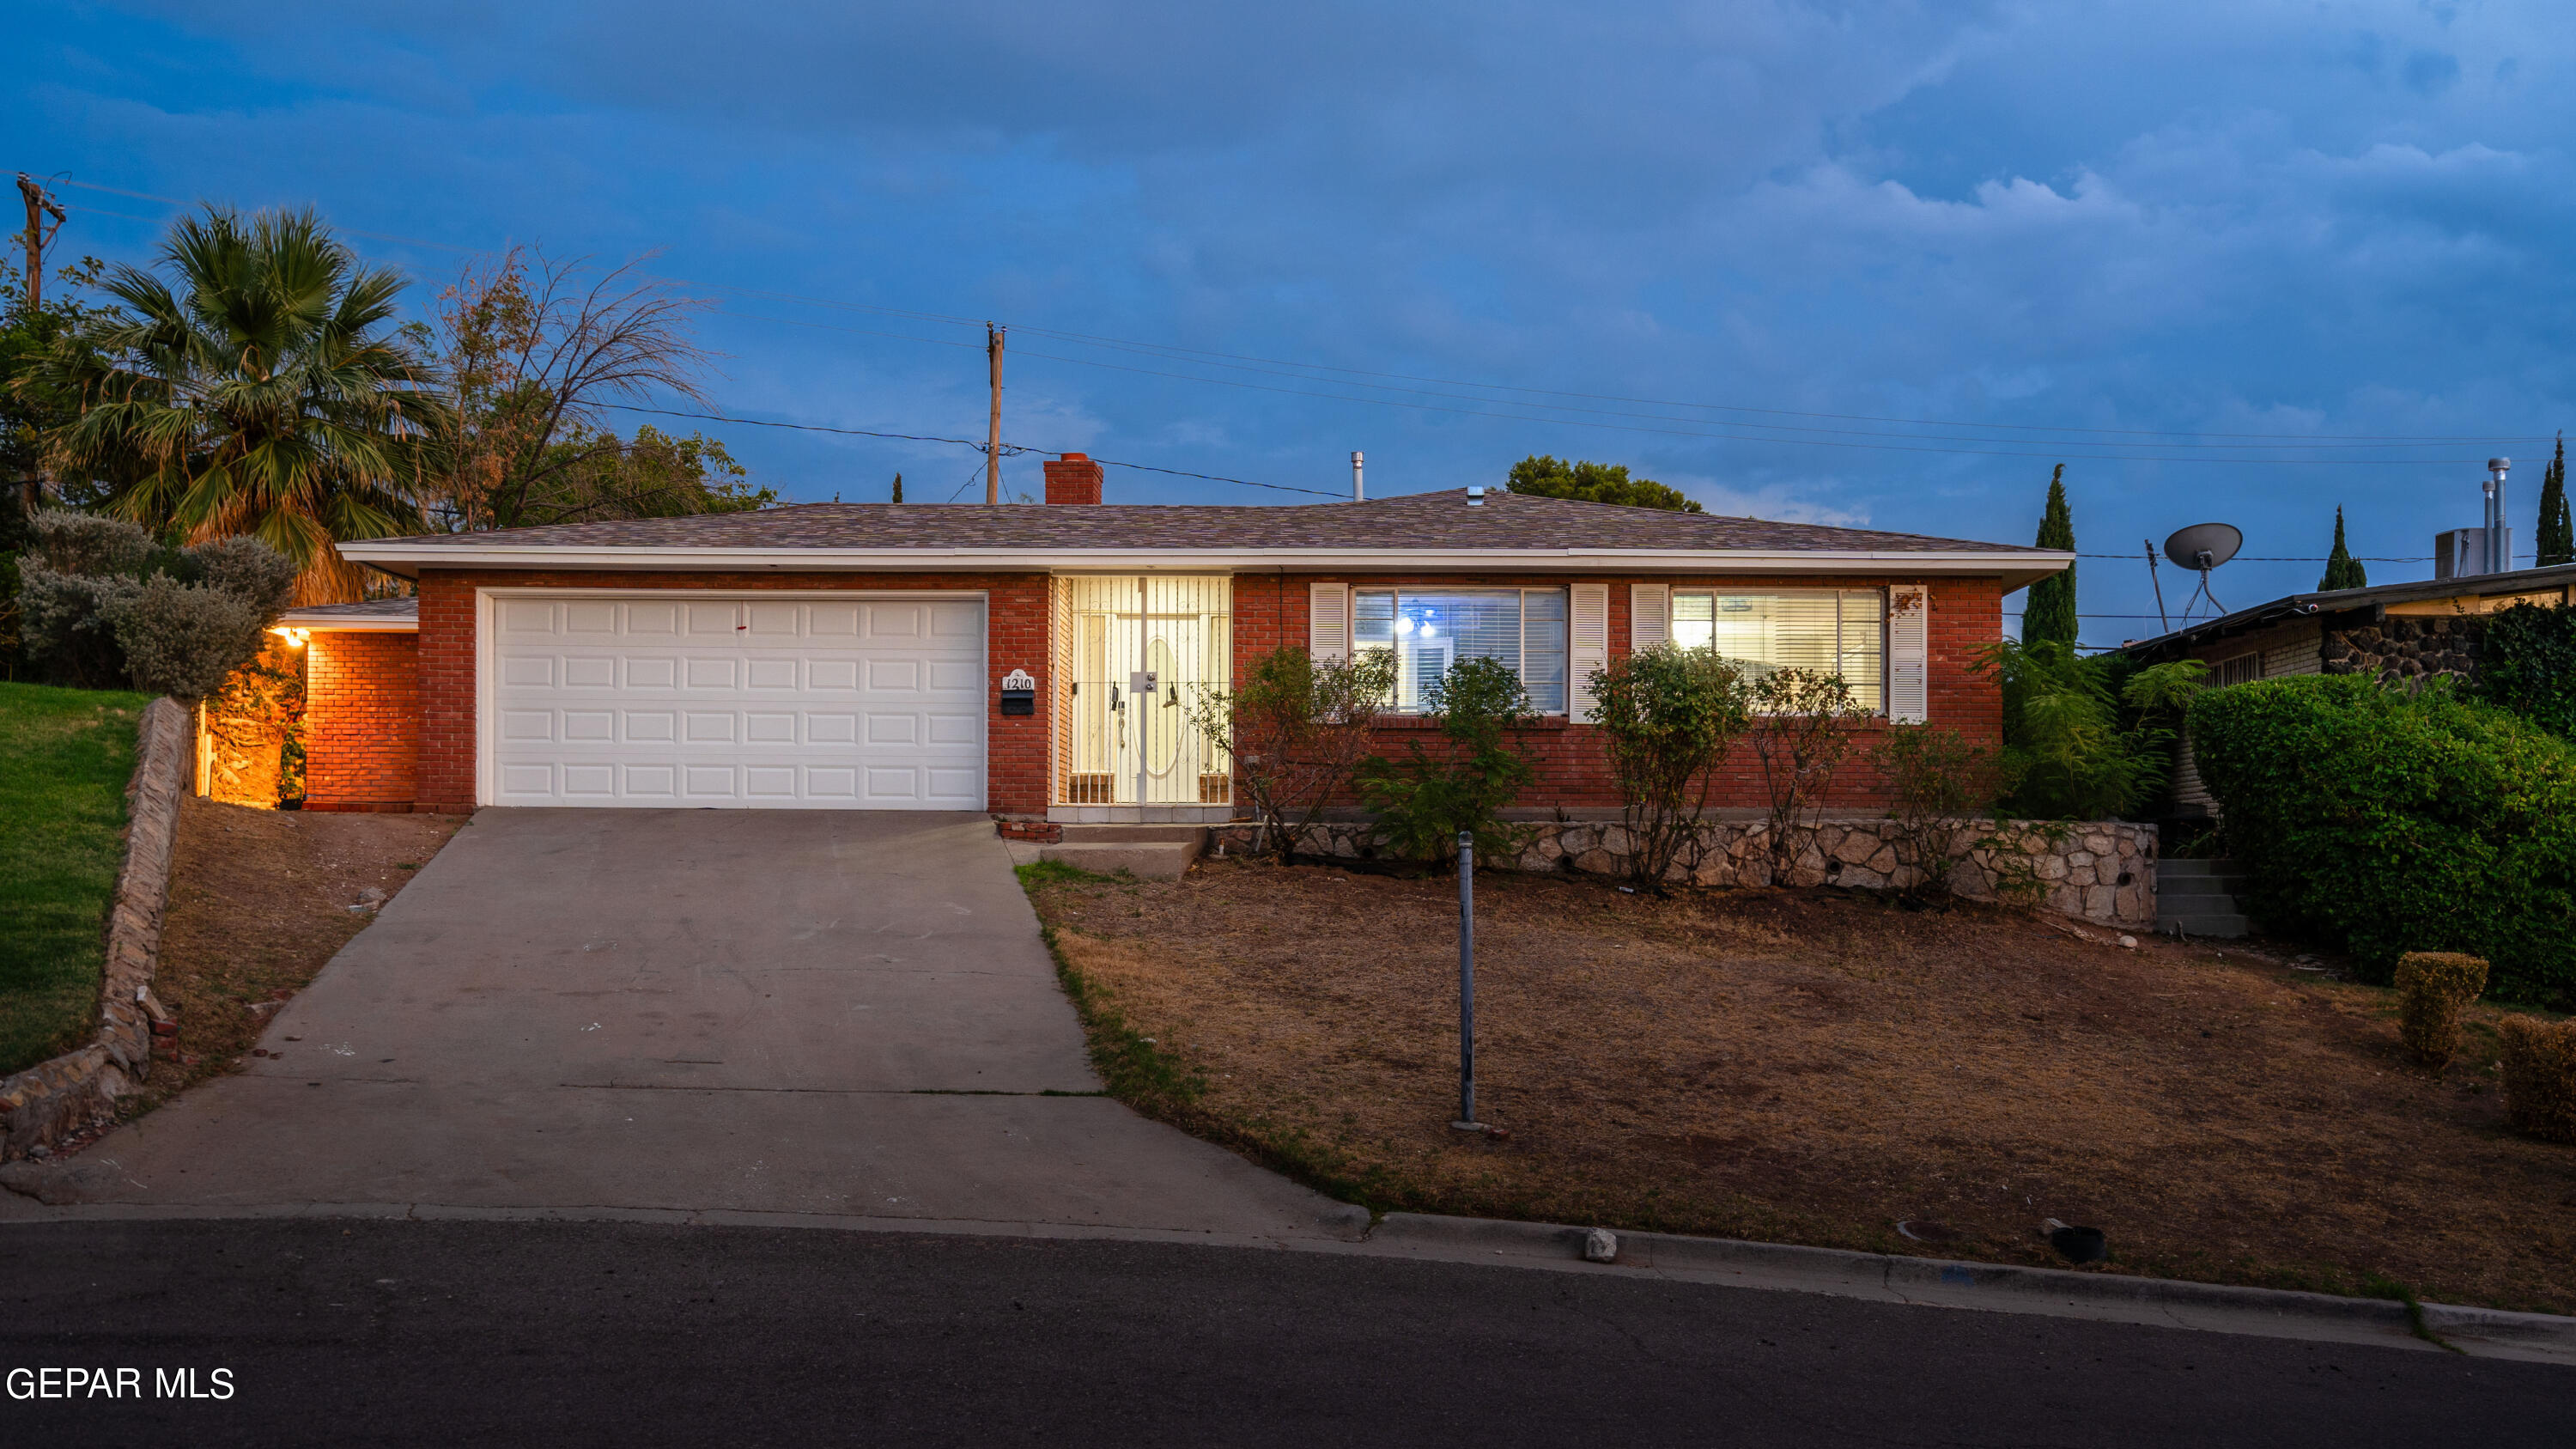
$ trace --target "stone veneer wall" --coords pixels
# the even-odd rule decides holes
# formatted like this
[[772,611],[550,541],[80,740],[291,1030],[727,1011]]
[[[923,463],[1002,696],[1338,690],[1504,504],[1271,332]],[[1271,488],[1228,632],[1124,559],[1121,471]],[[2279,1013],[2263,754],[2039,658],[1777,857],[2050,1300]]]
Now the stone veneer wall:
[[[1971,899],[1994,899],[1997,874],[2025,877],[2041,891],[2040,905],[2104,924],[2153,929],[2157,914],[2155,871],[2157,833],[2152,824],[2009,822],[1978,827],[1975,858],[1954,871],[1951,888]],[[1822,820],[1783,885],[1889,889],[1914,884],[1913,872],[1897,863],[1896,823],[1883,817]],[[1612,821],[1532,823],[1533,839],[1516,858],[1490,865],[1509,870],[1624,876],[1629,852],[1627,827]],[[1705,887],[1773,885],[1767,821],[1705,823],[1696,862],[1677,863],[1669,879]],[[1378,859],[1370,823],[1333,821],[1317,826],[1305,839],[1303,854],[1344,859]],[[1237,821],[1218,829],[1215,837],[1229,851],[1254,848],[1260,827]]]
[[2483,615],[2389,616],[2377,624],[2327,632],[2323,642],[2323,672],[2330,674],[2364,674],[2376,676],[2383,684],[2419,683],[2428,676],[2445,675],[2473,678],[2482,658],[2487,619]]
[[148,1074],[155,1027],[168,1025],[171,1017],[149,991],[156,963],[180,798],[190,789],[192,713],[173,700],[164,697],[147,704],[140,723],[137,762],[131,782],[127,849],[107,920],[100,1029],[95,1042],[0,1080],[0,1162],[18,1159],[112,1115],[114,1102]]

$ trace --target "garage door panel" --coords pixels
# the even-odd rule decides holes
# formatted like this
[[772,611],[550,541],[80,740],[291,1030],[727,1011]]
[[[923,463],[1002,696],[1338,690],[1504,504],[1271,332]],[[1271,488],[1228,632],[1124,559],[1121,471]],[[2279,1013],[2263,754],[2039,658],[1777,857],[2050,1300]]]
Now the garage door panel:
[[975,600],[710,598],[675,600],[648,597],[496,598],[492,734],[494,803],[975,809],[985,801],[982,604]]

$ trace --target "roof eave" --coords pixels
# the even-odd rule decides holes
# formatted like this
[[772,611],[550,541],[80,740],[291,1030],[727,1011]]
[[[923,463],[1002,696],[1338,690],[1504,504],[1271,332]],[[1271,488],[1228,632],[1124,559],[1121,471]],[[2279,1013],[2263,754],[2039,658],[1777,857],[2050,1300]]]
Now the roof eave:
[[911,572],[976,571],[1216,572],[1262,569],[1405,571],[1508,570],[1656,573],[1847,573],[1999,576],[2007,593],[2062,570],[2073,562],[2073,554],[2031,551],[1837,551],[1642,549],[1359,549],[1335,548],[1226,549],[916,548],[889,549],[408,545],[389,541],[340,544],[343,556],[402,577],[416,578],[423,568],[502,570]]

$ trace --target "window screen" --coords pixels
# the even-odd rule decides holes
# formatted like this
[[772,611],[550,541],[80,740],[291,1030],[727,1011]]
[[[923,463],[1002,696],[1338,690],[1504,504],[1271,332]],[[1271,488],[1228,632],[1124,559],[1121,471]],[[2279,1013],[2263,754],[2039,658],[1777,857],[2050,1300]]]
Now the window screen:
[[1752,678],[1788,666],[1841,675],[1857,702],[1870,709],[1884,709],[1884,595],[1878,590],[1822,590],[1751,594],[1675,590],[1672,601],[1672,640],[1681,647],[1713,647]]
[[1397,658],[1397,711],[1423,712],[1441,676],[1458,660],[1476,657],[1494,658],[1516,671],[1535,709],[1542,714],[1563,714],[1567,707],[1566,596],[1562,590],[1425,591],[1362,588],[1353,590],[1353,643],[1355,650],[1391,650]]

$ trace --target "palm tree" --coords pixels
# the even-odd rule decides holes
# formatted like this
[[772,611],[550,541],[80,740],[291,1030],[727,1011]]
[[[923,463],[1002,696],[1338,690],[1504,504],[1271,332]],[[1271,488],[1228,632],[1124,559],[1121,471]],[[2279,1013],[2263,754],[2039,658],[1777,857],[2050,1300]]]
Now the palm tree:
[[54,434],[50,449],[59,472],[106,481],[108,510],[193,543],[242,533],[260,538],[298,564],[298,604],[354,600],[362,595],[363,572],[338,554],[335,542],[395,535],[419,527],[419,512],[405,484],[443,408],[434,371],[393,321],[403,281],[390,269],[368,269],[309,212],[259,212],[246,222],[234,211],[211,207],[172,226],[154,273],[120,265],[103,286],[123,307],[57,348],[47,365],[80,399],[81,414]]

